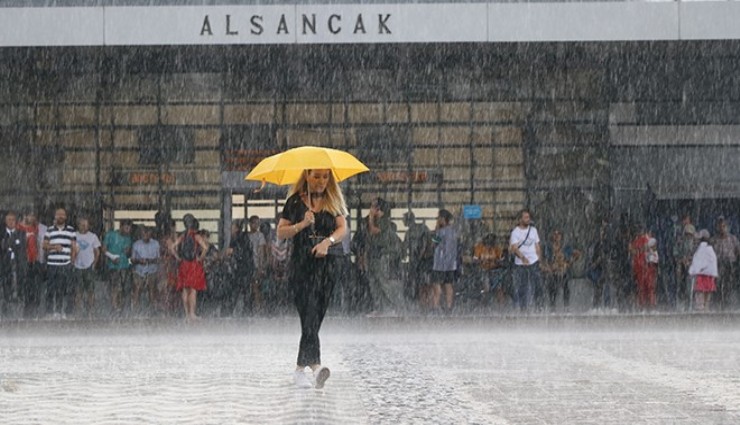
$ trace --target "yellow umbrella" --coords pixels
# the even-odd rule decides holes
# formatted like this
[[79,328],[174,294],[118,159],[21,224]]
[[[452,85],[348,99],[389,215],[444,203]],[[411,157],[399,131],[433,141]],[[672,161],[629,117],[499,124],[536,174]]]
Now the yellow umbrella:
[[343,151],[327,148],[311,146],[306,146],[291,149],[266,158],[254,167],[245,179],[272,183],[279,185],[285,185],[295,183],[299,178],[302,172],[307,169],[330,169],[338,182],[360,173],[370,171],[365,165],[352,155]]

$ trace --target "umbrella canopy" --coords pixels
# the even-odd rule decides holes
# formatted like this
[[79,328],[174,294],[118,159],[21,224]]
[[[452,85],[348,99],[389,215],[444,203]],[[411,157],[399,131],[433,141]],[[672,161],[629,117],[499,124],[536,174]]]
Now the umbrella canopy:
[[352,155],[343,151],[327,148],[311,146],[306,146],[291,149],[266,158],[254,167],[245,179],[272,183],[279,185],[285,185],[295,183],[300,177],[302,172],[307,169],[330,169],[338,182],[360,173],[370,171],[365,165]]

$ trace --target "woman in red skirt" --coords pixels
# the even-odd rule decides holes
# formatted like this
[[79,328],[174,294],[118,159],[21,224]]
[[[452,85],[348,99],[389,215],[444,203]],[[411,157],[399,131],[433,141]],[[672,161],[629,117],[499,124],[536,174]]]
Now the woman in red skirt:
[[718,267],[716,254],[709,242],[710,236],[708,230],[702,230],[696,235],[700,239],[700,243],[693,257],[689,272],[690,276],[695,276],[696,281],[694,287],[695,296],[696,300],[695,305],[695,310],[700,311],[704,311],[708,308],[712,292],[716,291],[716,285],[715,281],[718,274]]
[[203,265],[203,261],[207,253],[207,245],[204,240],[198,233],[198,223],[194,216],[190,214],[186,214],[183,218],[186,230],[183,234],[178,237],[172,248],[172,253],[179,262],[177,282],[177,290],[182,292],[182,298],[185,315],[186,320],[194,320],[198,318],[196,314],[197,298],[197,292],[202,291],[206,289],[206,280]]
[[651,249],[649,245],[651,238],[647,229],[643,227],[631,243],[629,248],[632,262],[632,267],[633,277],[636,284],[637,295],[636,302],[638,308],[642,310],[654,308],[656,300],[657,263],[650,264],[648,260],[648,255]]

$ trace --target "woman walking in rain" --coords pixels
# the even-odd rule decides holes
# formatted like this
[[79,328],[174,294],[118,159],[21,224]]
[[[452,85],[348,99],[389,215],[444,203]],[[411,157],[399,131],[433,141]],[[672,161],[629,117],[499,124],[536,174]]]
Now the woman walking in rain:
[[316,388],[322,388],[330,375],[329,369],[321,365],[319,331],[332,295],[333,287],[339,272],[339,259],[344,254],[340,242],[344,237],[347,227],[345,218],[347,210],[344,198],[331,170],[327,169],[305,170],[291,190],[278,225],[277,233],[280,239],[293,239],[290,267],[290,284],[294,292],[294,301],[300,317],[302,331],[294,379],[297,387],[308,388],[314,386],[305,372],[305,367],[310,367],[313,373]]

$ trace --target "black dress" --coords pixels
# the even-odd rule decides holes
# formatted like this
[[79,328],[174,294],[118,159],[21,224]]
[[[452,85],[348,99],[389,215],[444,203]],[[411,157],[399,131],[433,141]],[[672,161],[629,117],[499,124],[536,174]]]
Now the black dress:
[[[297,362],[297,366],[308,366],[321,363],[320,352],[319,330],[330,302],[335,281],[339,271],[339,257],[344,254],[341,245],[330,246],[327,257],[317,258],[311,252],[314,246],[332,234],[336,229],[336,217],[328,212],[322,211],[315,214],[315,224],[300,231],[293,239],[293,247],[290,264],[290,285],[294,293],[294,301],[300,317],[302,331]],[[293,194],[286,202],[282,217],[294,224],[301,222],[308,209],[299,194]]]

